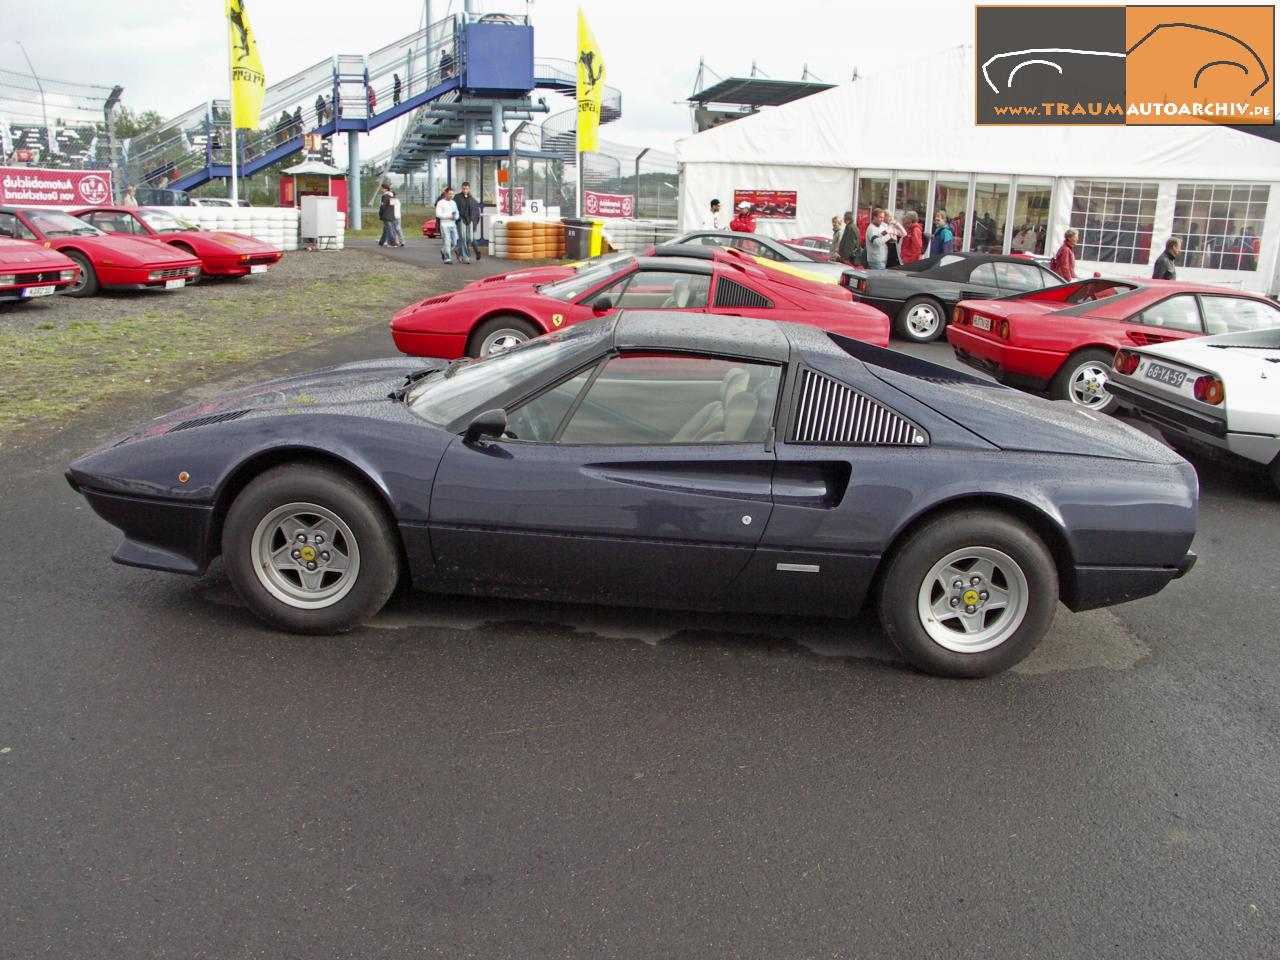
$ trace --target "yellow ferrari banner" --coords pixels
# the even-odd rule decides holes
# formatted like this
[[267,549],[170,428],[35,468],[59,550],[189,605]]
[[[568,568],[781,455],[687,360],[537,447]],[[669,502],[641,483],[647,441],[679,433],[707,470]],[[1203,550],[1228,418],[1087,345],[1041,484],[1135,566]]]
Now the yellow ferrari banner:
[[229,58],[232,96],[231,113],[233,125],[238,128],[257,129],[260,123],[260,113],[265,90],[265,79],[256,42],[249,24],[244,0],[227,0],[227,14],[229,22]]
[[605,67],[601,52],[580,8],[578,17],[577,148],[578,152],[598,150],[598,133]]

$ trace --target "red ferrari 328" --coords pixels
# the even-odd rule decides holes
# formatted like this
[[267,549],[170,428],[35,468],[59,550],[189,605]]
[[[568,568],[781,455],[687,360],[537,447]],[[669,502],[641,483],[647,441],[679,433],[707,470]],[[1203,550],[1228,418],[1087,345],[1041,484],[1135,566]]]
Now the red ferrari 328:
[[1117,401],[1106,388],[1116,350],[1211,334],[1280,326],[1280,306],[1265,298],[1233,290],[1188,282],[1135,279],[1095,278],[1027,292],[995,300],[965,300],[957,304],[945,333],[959,360],[986,372],[1007,385],[1038,391],[1049,390],[1052,396],[1096,411],[1111,412]]
[[478,281],[454,293],[432,297],[398,311],[391,322],[391,333],[398,348],[406,354],[450,359],[498,352],[543,333],[607,314],[614,310],[655,309],[762,318],[803,323],[879,346],[888,345],[888,320],[882,312],[853,302],[847,289],[762,267],[742,255],[704,247],[680,247],[677,253],[660,247],[654,256],[613,255],[581,269],[570,266],[536,267]]

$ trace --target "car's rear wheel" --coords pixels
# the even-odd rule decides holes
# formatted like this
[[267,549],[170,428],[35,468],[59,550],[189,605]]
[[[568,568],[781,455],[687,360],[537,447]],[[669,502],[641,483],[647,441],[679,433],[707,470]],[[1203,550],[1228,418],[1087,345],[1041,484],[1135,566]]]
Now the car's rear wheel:
[[520,344],[538,335],[538,331],[534,325],[525,319],[512,315],[499,315],[483,323],[473,332],[468,345],[468,356],[479,357],[504,351]]
[[259,617],[275,626],[297,633],[332,634],[345,631],[377,614],[395,588],[400,574],[400,555],[393,527],[379,504],[352,478],[320,464],[294,464],[273,468],[251,482],[232,502],[224,525],[222,547],[227,573],[238,594]]
[[1058,598],[1058,573],[1051,555],[1037,535],[1022,523],[1004,514],[983,510],[966,510],[940,516],[912,532],[891,554],[880,585],[879,612],[884,629],[903,656],[918,669],[941,676],[970,678],[988,676],[1004,670],[1023,660],[1041,640],[1051,623]]
[[920,296],[907,301],[900,310],[897,317],[899,331],[904,338],[914,343],[927,343],[938,339],[943,334],[946,324],[946,313],[941,303],[932,297]]
[[1272,482],[1278,492],[1280,492],[1280,455],[1277,455],[1270,465],[1269,471]]
[[65,254],[80,267],[79,274],[74,282],[66,288],[66,295],[74,297],[86,297],[94,295],[99,291],[100,285],[93,268],[87,257],[75,251],[69,251]]
[[1114,354],[1100,349],[1087,349],[1071,355],[1059,370],[1051,385],[1051,393],[1055,399],[1065,399],[1088,410],[1104,413],[1114,412],[1119,401],[1107,390]]

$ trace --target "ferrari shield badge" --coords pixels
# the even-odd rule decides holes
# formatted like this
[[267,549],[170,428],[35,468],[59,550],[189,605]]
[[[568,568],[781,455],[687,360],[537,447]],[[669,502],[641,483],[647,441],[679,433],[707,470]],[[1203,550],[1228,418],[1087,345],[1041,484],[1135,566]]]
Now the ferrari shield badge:
[[551,321],[554,327],[558,327],[562,325],[564,318],[562,314],[552,314]]

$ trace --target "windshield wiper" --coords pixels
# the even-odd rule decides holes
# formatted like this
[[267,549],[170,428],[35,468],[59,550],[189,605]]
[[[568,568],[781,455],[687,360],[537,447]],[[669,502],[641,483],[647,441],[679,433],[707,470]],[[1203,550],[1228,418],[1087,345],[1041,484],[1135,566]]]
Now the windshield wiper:
[[411,390],[414,385],[434,374],[443,372],[445,378],[451,377],[459,365],[472,359],[467,357],[461,357],[450,361],[445,368],[434,367],[412,372],[405,376],[405,383],[388,394],[389,398],[398,401],[403,401]]

